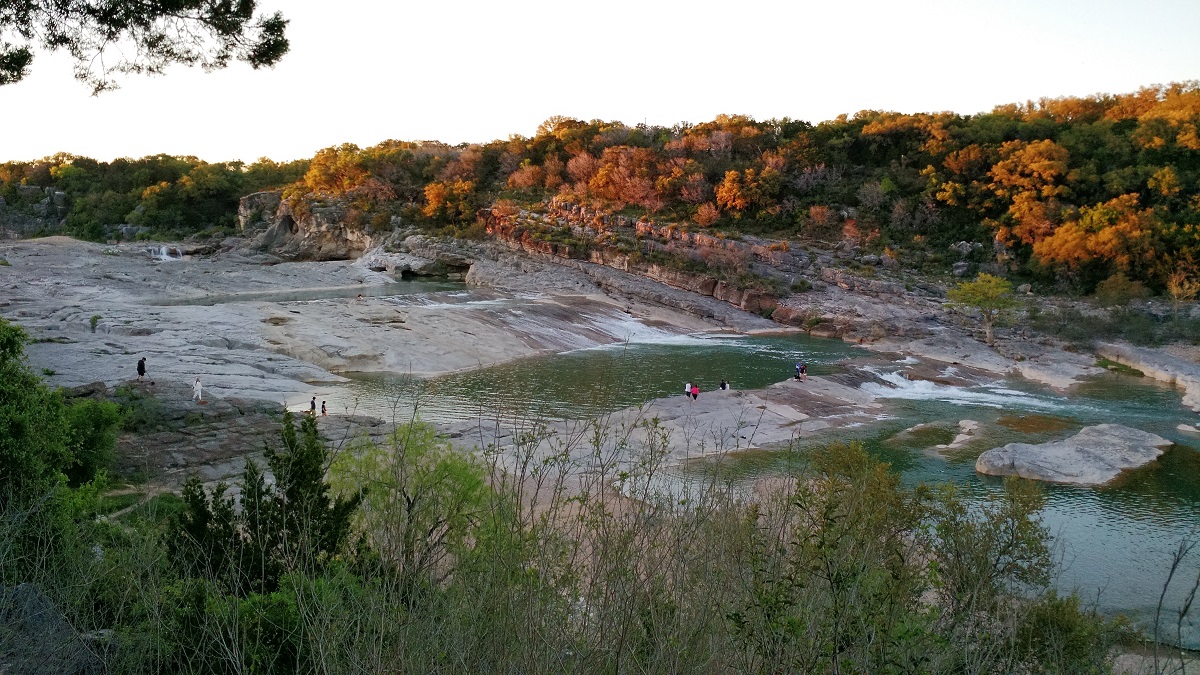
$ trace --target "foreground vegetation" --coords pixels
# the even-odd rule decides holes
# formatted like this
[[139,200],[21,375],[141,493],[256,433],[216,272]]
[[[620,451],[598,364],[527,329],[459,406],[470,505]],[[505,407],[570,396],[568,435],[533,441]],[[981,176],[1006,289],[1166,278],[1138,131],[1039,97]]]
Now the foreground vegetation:
[[0,384],[25,378],[25,386],[4,389],[0,418],[11,442],[0,445],[0,573],[6,586],[29,581],[57,607],[112,672],[596,672],[1104,672],[1110,646],[1129,635],[1127,627],[1049,589],[1053,563],[1038,515],[1043,496],[1032,483],[1010,480],[994,499],[969,498],[950,486],[906,488],[888,468],[856,446],[835,445],[803,458],[803,468],[751,498],[718,481],[662,489],[667,439],[651,419],[641,446],[616,443],[632,462],[605,451],[607,438],[631,438],[630,431],[588,422],[573,434],[550,436],[536,424],[524,430],[515,449],[481,448],[473,458],[452,450],[419,420],[400,425],[385,443],[354,439],[330,452],[311,417],[284,420],[279,439],[266,453],[271,477],[248,462],[234,499],[224,484],[208,490],[192,479],[179,497],[167,494],[137,505],[101,495],[106,479],[101,469],[69,478],[89,449],[111,449],[115,419],[89,426],[72,422],[70,413],[31,422],[19,415],[34,409],[53,415],[72,408],[39,384],[20,360],[21,334],[9,324],[0,324],[6,347]]

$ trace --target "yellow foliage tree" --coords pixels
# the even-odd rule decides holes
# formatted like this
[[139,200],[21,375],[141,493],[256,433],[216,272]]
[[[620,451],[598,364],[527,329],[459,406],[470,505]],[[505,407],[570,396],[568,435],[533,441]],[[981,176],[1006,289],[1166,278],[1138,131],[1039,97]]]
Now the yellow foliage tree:
[[1054,230],[1063,208],[1058,198],[1066,194],[1067,189],[1064,183],[1067,175],[1069,154],[1065,148],[1050,140],[1027,142],[1018,140],[1004,143],[1000,148],[1001,160],[992,166],[989,174],[992,179],[991,190],[1000,198],[1009,200],[1007,231],[1001,235],[1011,234],[1024,243],[1033,244],[1047,236]]
[[1125,272],[1150,270],[1155,265],[1157,220],[1152,209],[1140,209],[1138,194],[1126,194],[1104,203],[1082,208],[1078,217],[1057,228],[1052,235],[1034,243],[1034,254],[1043,261],[1076,266],[1095,259],[1103,260],[1113,264],[1118,271]]

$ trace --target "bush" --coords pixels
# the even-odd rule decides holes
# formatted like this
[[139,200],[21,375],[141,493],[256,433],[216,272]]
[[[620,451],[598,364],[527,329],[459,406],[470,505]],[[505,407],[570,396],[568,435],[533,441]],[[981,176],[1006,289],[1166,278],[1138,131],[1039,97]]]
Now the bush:
[[1117,273],[1100,282],[1095,288],[1095,297],[1097,304],[1107,307],[1123,307],[1133,300],[1149,297],[1149,292],[1140,281],[1131,280],[1122,273]]
[[65,470],[70,485],[77,486],[92,480],[101,472],[110,468],[115,458],[117,431],[122,418],[120,407],[113,402],[84,399],[66,405],[66,417],[70,430],[73,461]]

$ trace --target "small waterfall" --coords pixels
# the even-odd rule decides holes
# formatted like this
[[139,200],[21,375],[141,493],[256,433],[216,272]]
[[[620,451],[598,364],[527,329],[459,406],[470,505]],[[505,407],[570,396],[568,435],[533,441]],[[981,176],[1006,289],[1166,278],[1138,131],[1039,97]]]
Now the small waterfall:
[[924,380],[908,380],[899,372],[866,367],[862,369],[878,377],[883,382],[867,382],[860,385],[860,389],[878,398],[939,401],[961,405],[975,405],[1002,409],[1031,410],[1054,412],[1064,412],[1085,407],[1060,397],[1023,392],[1008,388],[998,381],[992,384],[975,387],[963,387],[939,384]]
[[147,248],[146,251],[152,259],[161,261],[180,260],[183,256],[179,248],[172,246],[162,245]]

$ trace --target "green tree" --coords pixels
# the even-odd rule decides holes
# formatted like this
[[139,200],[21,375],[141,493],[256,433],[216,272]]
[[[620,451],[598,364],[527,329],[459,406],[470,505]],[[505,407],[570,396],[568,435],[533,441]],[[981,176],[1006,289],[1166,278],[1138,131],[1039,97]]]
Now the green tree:
[[337,493],[349,498],[363,491],[363,502],[356,515],[355,527],[367,545],[387,563],[394,566],[405,589],[412,589],[424,582],[441,582],[453,569],[452,561],[469,539],[490,492],[484,481],[482,468],[438,438],[434,426],[421,422],[413,422],[397,428],[386,444],[365,443],[342,453],[331,467],[331,481]]
[[273,592],[278,589],[281,577],[294,571],[304,574],[320,571],[346,549],[350,527],[350,519],[360,500],[357,492],[333,499],[325,475],[330,459],[314,418],[306,416],[297,432],[291,412],[285,414],[281,434],[283,448],[280,452],[269,447],[265,453],[275,481],[269,486],[257,464],[248,460],[241,482],[241,511],[237,510],[226,484],[220,482],[209,494],[194,476],[185,483],[183,493],[185,509],[173,519],[167,539],[172,561],[182,575],[219,581],[227,591],[239,594]]
[[109,468],[115,458],[116,439],[122,417],[120,407],[114,402],[89,399],[84,399],[67,404],[65,412],[71,435],[70,446],[72,461],[65,472],[71,486],[76,487],[93,480],[100,472]]
[[[256,68],[275,65],[290,48],[284,32],[287,24],[281,13],[255,16],[257,1],[215,2],[211,0],[173,0],[169,2],[137,2],[121,0],[100,3],[75,0],[56,2],[32,2],[25,0],[0,1],[0,85],[21,81],[28,73],[35,45],[50,51],[66,50],[75,61],[75,77],[97,93],[117,87],[110,74],[161,74],[171,64],[198,65],[207,70],[224,68],[232,59],[245,62]],[[16,38],[18,45],[8,43]]]
[[985,273],[981,273],[975,280],[962,283],[947,291],[947,296],[953,306],[974,308],[979,311],[986,336],[986,344],[994,345],[993,327],[1002,313],[1016,306],[1018,302],[1013,295],[1011,282]]
[[10,506],[20,507],[32,499],[38,499],[52,491],[62,478],[62,473],[71,463],[71,429],[66,416],[64,403],[61,395],[46,388],[24,362],[23,351],[28,335],[19,327],[0,318],[0,513]]

